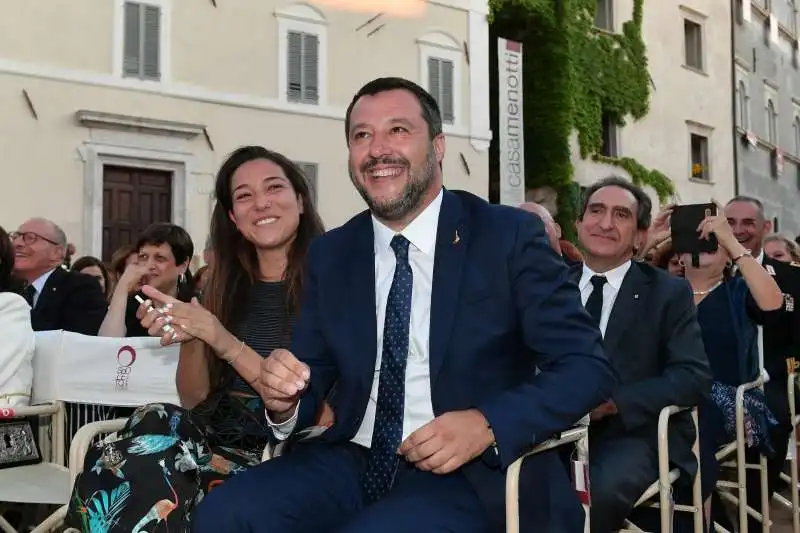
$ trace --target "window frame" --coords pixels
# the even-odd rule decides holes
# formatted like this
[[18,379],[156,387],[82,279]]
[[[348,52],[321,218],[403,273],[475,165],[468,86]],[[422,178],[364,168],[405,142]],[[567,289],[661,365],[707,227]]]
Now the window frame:
[[[278,62],[277,93],[278,101],[289,105],[306,107],[310,106],[317,107],[327,106],[328,98],[328,78],[327,74],[328,44],[328,25],[326,20],[318,9],[302,4],[297,4],[275,11],[278,27]],[[288,36],[290,32],[316,35],[318,40],[317,75],[318,82],[316,103],[290,100],[288,96]]]
[[429,33],[418,39],[420,70],[419,84],[429,91],[429,77],[428,58],[450,61],[453,65],[453,123],[442,123],[445,131],[455,128],[463,128],[466,124],[463,105],[463,95],[464,55],[463,48],[449,35],[437,31]]
[[[696,72],[706,73],[707,68],[705,38],[705,26],[703,21],[684,13],[682,18],[683,22],[683,66]],[[687,32],[687,24],[691,24],[697,27],[699,38],[699,45],[698,56],[699,66],[690,64],[689,59],[689,50],[687,46],[688,37]]]

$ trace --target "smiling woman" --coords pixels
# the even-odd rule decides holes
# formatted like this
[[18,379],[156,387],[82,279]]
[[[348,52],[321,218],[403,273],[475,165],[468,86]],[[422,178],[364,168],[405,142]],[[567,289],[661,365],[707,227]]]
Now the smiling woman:
[[[155,243],[139,248],[140,259],[163,266],[144,273],[148,285],[141,289],[148,299],[137,311],[143,331],[162,338],[162,343],[181,343],[176,383],[182,406],[154,405],[141,407],[129,418],[128,427],[135,432],[147,425],[147,436],[191,442],[190,453],[211,449],[211,459],[195,457],[195,464],[203,464],[196,483],[178,487],[174,496],[176,508],[165,520],[167,529],[181,529],[190,519],[185,510],[229,477],[259,463],[269,434],[258,384],[261,360],[277,348],[289,348],[302,290],[303,267],[311,241],[323,233],[323,225],[313,206],[309,183],[296,165],[282,155],[258,146],[245,146],[230,154],[216,176],[216,205],[212,216],[210,248],[216,253],[201,305],[196,298],[187,303],[164,290],[162,280],[192,255],[182,256],[172,245],[172,253]],[[148,509],[158,501],[159,490],[147,491],[148,483],[162,483],[158,475],[131,485],[131,506],[122,512],[112,532],[130,531],[142,515],[135,516],[135,510]],[[86,484],[75,488],[80,493],[93,493],[99,488],[110,493],[143,472],[160,471],[158,454],[140,458],[128,449],[122,458],[138,466],[125,468],[124,480],[110,475],[101,487]],[[187,479],[176,470],[184,467],[171,460],[161,466],[176,478]],[[170,427],[171,420],[184,420],[192,423]],[[69,516],[78,517],[77,508]]]
[[184,301],[190,301],[194,294],[191,282],[187,279],[188,265],[195,250],[190,236],[182,227],[169,223],[156,223],[148,227],[139,237],[134,247],[137,255],[136,260],[127,266],[114,289],[106,316],[97,335],[109,337],[136,337],[147,336],[147,331],[142,328],[136,315],[139,306],[134,295],[145,285],[151,285],[163,292]]

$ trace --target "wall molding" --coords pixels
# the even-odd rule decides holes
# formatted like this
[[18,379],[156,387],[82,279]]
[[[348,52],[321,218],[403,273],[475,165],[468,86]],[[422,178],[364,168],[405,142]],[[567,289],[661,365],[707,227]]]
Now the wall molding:
[[[344,121],[346,107],[328,105],[314,106],[282,102],[275,98],[263,97],[234,93],[213,91],[195,85],[172,82],[166,83],[148,82],[131,78],[120,78],[109,74],[64,68],[0,58],[0,74],[5,74],[96,87],[151,94],[198,102],[312,117]],[[485,94],[471,94],[473,112],[476,106],[485,108],[486,120],[486,127],[474,132],[465,127],[444,127],[444,133],[449,136],[487,142],[491,141],[491,132],[488,126],[488,81]],[[475,74],[479,77],[488,78],[488,51],[486,57],[486,67]],[[473,53],[471,70],[480,66],[475,63],[475,54]],[[488,21],[485,29],[488,33]]]

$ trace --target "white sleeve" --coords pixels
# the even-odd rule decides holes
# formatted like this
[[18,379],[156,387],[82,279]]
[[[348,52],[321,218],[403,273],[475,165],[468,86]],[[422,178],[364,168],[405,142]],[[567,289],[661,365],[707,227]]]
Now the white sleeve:
[[14,293],[0,293],[0,346],[0,404],[23,405],[29,404],[33,378],[33,357],[35,346],[35,336],[31,326],[30,307],[24,298]]
[[297,422],[299,407],[299,402],[298,402],[291,417],[287,420],[281,423],[276,423],[271,420],[268,411],[265,410],[265,416],[268,424],[272,430],[274,435],[277,439],[282,441],[287,439],[292,434]]

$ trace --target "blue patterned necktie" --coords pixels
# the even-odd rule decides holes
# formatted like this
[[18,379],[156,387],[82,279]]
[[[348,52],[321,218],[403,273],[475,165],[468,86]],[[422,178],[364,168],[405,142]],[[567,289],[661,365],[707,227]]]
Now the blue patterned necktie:
[[401,443],[403,429],[405,372],[409,346],[409,329],[411,309],[412,283],[412,270],[408,259],[409,241],[401,235],[396,235],[390,243],[396,257],[396,267],[387,302],[383,339],[382,359],[380,369],[376,416],[367,467],[363,480],[363,487],[368,501],[375,502],[391,488],[399,462],[397,451]]

